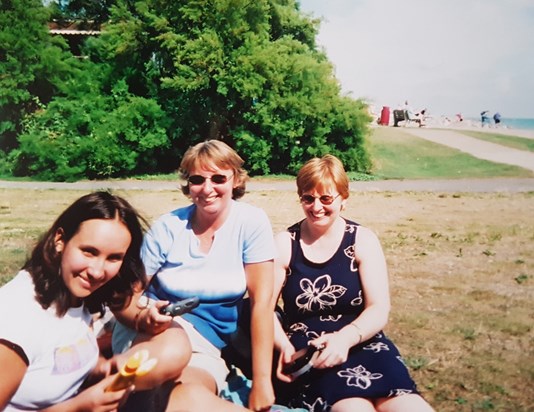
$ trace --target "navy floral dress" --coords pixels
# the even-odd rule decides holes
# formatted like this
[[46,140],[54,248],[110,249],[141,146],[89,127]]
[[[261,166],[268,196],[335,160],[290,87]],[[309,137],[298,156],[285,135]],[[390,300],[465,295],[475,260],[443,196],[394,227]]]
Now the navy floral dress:
[[[292,241],[292,252],[285,285],[282,291],[284,310],[283,318],[287,333],[296,350],[306,347],[308,341],[318,337],[322,334],[337,331],[355,319],[364,310],[364,301],[358,267],[355,257],[355,239],[359,224],[346,220],[345,233],[339,248],[329,260],[323,263],[314,263],[306,259],[300,246],[300,222],[288,228]],[[281,384],[280,397],[289,407],[304,408],[310,411],[329,411],[334,403],[340,400],[353,397],[372,398],[390,397],[411,393],[417,393],[416,387],[397,349],[384,333],[380,332],[370,339],[352,348],[345,363],[328,369],[313,369],[290,384]]]

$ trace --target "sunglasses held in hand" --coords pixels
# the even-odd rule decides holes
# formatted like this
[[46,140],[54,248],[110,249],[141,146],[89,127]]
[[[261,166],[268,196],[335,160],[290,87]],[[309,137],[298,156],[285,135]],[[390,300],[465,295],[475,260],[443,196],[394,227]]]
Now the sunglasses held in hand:
[[206,180],[210,180],[212,184],[216,185],[220,185],[226,183],[232,176],[233,175],[228,176],[220,174],[215,174],[210,177],[206,177],[199,175],[193,175],[188,177],[188,183],[192,185],[203,185]]
[[307,195],[303,195],[300,197],[300,201],[304,204],[306,205],[310,205],[314,203],[315,199],[319,199],[320,202],[324,205],[329,205],[333,203],[336,198],[340,196],[340,194],[335,195],[337,196],[328,195],[324,195],[316,197],[317,196]]

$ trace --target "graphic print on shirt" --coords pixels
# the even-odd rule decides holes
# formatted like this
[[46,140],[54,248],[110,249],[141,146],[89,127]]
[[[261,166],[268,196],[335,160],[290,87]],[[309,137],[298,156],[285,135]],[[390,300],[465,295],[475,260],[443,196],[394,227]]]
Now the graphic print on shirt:
[[94,349],[92,341],[87,336],[68,346],[58,347],[54,349],[54,365],[52,374],[57,375],[68,374],[81,368],[93,359]]

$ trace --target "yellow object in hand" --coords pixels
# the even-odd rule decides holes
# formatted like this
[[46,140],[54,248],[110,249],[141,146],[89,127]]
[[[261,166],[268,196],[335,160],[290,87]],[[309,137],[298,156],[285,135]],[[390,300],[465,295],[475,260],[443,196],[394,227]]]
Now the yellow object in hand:
[[136,377],[144,376],[154,368],[157,363],[157,358],[149,359],[149,354],[148,350],[141,350],[136,352],[131,356],[123,367],[119,371],[116,378],[111,385],[106,388],[105,392],[113,391],[117,391],[128,388],[130,386],[134,383]]

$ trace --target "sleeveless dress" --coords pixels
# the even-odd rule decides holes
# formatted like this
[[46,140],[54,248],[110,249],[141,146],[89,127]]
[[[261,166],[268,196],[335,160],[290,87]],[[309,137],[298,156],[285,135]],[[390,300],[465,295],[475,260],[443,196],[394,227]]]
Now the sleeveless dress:
[[[364,309],[364,300],[358,267],[355,257],[355,239],[359,224],[346,220],[345,232],[339,248],[331,258],[323,263],[314,263],[305,258],[300,245],[300,233],[301,221],[288,229],[291,236],[291,258],[282,295],[284,307],[284,328],[296,350],[306,347],[308,341],[326,333],[337,331],[355,319]],[[390,397],[411,393],[418,393],[414,382],[411,378],[398,350],[382,331],[369,339],[352,348],[345,363],[328,369],[313,369],[290,384],[280,384],[280,400],[292,408],[304,408],[310,411],[329,411],[334,403],[340,400],[353,397],[372,398]]]

